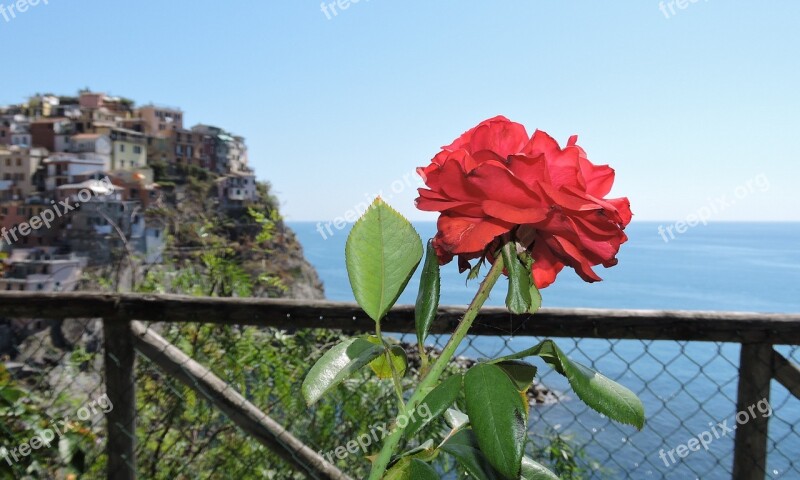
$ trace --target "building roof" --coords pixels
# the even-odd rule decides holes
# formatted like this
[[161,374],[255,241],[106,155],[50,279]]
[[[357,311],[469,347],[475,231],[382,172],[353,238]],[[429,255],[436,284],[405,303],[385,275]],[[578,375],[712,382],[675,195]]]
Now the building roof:
[[104,165],[105,163],[103,159],[82,158],[74,154],[67,154],[59,152],[59,154],[50,157],[44,160],[44,164],[61,163],[72,163],[76,164],[99,165]]
[[245,178],[252,178],[256,177],[255,172],[249,171],[233,171],[228,173],[228,176],[233,176]]
[[85,134],[80,134],[73,136],[74,139],[81,140],[87,140],[96,139],[101,137],[105,135],[100,134],[96,134],[84,133]]
[[166,111],[170,111],[174,112],[183,113],[182,109],[178,107],[174,107],[165,105],[161,105],[152,103],[147,103],[149,104],[142,105],[138,107],[138,110],[149,108]]
[[126,190],[122,187],[120,187],[98,180],[87,180],[82,183],[62,185],[56,188],[59,190],[70,190],[74,189],[81,190],[86,189],[90,190],[97,195],[107,195],[112,193],[115,191]]
[[53,118],[42,118],[31,121],[31,124],[51,124],[63,122],[68,121],[72,121],[68,118],[64,117],[57,117]]

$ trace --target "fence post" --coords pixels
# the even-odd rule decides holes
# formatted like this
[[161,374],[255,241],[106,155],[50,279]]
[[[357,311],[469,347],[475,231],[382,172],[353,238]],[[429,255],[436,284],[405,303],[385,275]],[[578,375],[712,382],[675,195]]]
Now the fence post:
[[114,408],[107,413],[107,479],[112,480],[136,480],[136,460],[135,456],[136,442],[136,400],[134,362],[135,356],[133,339],[131,333],[130,323],[112,319],[104,319],[104,330],[105,355],[104,360],[105,370],[106,392]]
[[750,409],[762,400],[770,401],[770,385],[773,375],[772,359],[773,355],[773,348],[771,344],[765,343],[743,343],[741,347],[737,404],[737,412],[746,412],[749,418],[747,422],[737,425],[735,436],[735,442],[733,476],[733,480],[764,480],[766,474],[768,437],[768,424],[769,418],[759,414],[757,409],[752,415]]

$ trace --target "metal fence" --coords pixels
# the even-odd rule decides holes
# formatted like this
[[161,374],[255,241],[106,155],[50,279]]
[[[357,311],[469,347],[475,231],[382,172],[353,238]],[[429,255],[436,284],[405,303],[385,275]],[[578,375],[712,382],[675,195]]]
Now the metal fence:
[[[347,453],[348,443],[366,435],[374,436],[393,420],[394,402],[390,385],[372,379],[366,372],[351,379],[309,411],[299,391],[307,370],[324,351],[346,335],[372,329],[372,323],[353,305],[324,302],[88,294],[14,294],[0,294],[3,316],[14,319],[2,335],[29,329],[17,352],[9,352],[0,375],[0,449],[0,478],[132,478],[164,479],[199,478],[362,478],[369,469],[367,454],[375,453],[375,445]],[[800,403],[797,398],[800,391],[800,315],[576,310],[546,310],[532,317],[511,316],[502,309],[484,309],[458,356],[471,359],[490,358],[524,349],[544,338],[555,338],[566,354],[633,389],[644,401],[648,423],[641,433],[608,420],[577,401],[563,378],[541,364],[537,403],[531,411],[530,452],[561,471],[562,478],[800,478]],[[399,341],[414,345],[412,308],[400,307],[392,311],[384,326]],[[443,348],[449,331],[463,311],[459,308],[442,308],[429,345]],[[53,441],[34,450],[32,440],[49,428],[55,432]],[[452,469],[453,464],[441,463],[439,469]],[[61,320],[65,317],[95,320]]]

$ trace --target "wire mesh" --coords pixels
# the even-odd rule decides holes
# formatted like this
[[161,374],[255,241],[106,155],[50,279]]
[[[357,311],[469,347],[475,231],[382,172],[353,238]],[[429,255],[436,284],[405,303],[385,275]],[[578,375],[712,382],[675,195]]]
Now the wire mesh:
[[[723,479],[732,477],[734,434],[719,425],[736,426],[740,343],[586,339],[555,339],[567,355],[632,389],[644,402],[648,423],[642,431],[618,424],[586,407],[577,399],[564,378],[536,359],[539,370],[531,413],[528,452],[567,478],[680,478]],[[377,453],[378,438],[396,415],[396,403],[390,382],[375,380],[367,368],[308,409],[299,389],[313,362],[348,334],[332,330],[281,331],[268,328],[164,323],[147,326],[206,368],[293,435],[353,478],[364,478],[370,465],[368,456]],[[19,462],[0,461],[1,478],[105,478],[105,414],[77,418],[80,410],[103,396],[102,328],[96,319],[69,324],[59,322],[33,326],[12,341],[16,348],[6,349],[0,377],[0,410],[5,418],[0,427],[2,454],[17,448]],[[282,479],[316,478],[313,473],[297,470],[240,428],[211,403],[209,393],[196,385],[189,387],[140,354],[136,362],[136,474],[143,479],[265,478]],[[773,380],[769,402],[768,478],[799,478],[800,472],[796,454],[800,449],[800,401],[778,382]],[[473,361],[509,354],[534,345],[543,339],[509,335],[468,337],[456,355]],[[51,423],[70,418],[68,440],[32,451],[28,456],[19,456],[19,447]],[[775,350],[795,363],[800,363],[800,346],[778,346]],[[463,478],[444,458],[437,466],[447,478]],[[431,348],[442,349],[449,336],[432,335],[427,342]],[[391,335],[413,352],[414,335]],[[368,447],[347,448],[366,435],[374,439]],[[766,404],[754,405],[750,416],[767,416]],[[690,439],[702,439],[707,432],[712,440],[693,450]],[[411,355],[412,374],[405,380],[410,387],[418,361]],[[470,364],[462,360],[453,363],[453,372]],[[433,429],[425,432],[435,437],[442,432]],[[24,393],[17,395],[6,392],[16,388]]]

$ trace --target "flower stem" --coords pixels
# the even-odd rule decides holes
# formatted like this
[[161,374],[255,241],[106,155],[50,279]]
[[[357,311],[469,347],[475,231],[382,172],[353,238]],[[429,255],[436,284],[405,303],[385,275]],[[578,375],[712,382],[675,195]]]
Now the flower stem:
[[376,335],[381,345],[385,349],[383,354],[387,364],[390,368],[394,390],[398,400],[398,405],[401,412],[404,416],[406,414],[406,410],[401,381],[392,361],[390,346],[383,340],[379,321],[376,325]]
[[[433,364],[427,374],[421,380],[405,407],[406,412],[412,412],[436,384],[471,327],[480,310],[487,299],[492,289],[502,274],[504,267],[502,256],[498,256],[480,286],[467,311],[440,355]],[[368,480],[381,480],[394,452],[403,436],[405,428],[396,423],[391,433],[383,445],[381,450],[373,465],[370,475]]]

